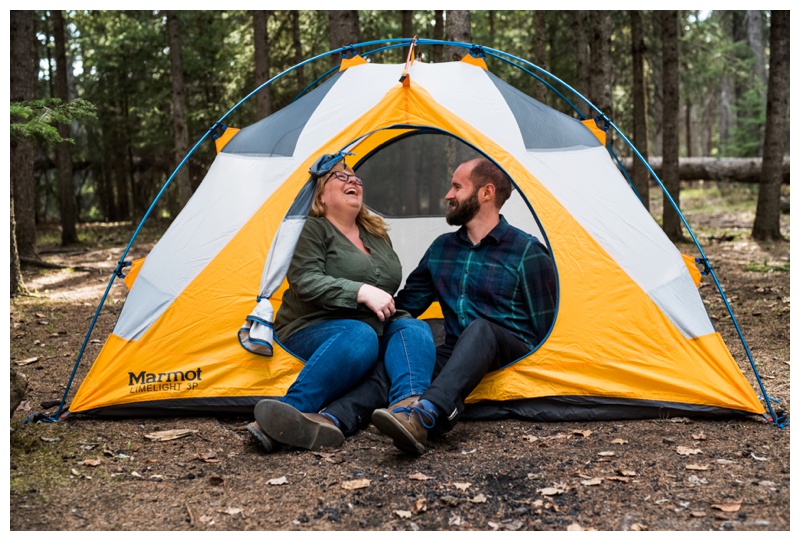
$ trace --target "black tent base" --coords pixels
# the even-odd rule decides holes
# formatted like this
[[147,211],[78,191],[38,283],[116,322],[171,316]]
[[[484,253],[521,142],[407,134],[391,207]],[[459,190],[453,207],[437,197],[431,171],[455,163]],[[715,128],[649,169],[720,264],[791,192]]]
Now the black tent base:
[[710,406],[643,400],[621,399],[602,397],[560,396],[504,401],[492,401],[480,402],[468,405],[463,415],[463,419],[478,420],[494,420],[512,418],[544,422],[597,421],[652,419],[662,419],[678,417],[701,417],[724,418],[749,416],[754,414],[738,410]]
[[[661,419],[680,417],[698,417],[725,418],[751,416],[750,412],[710,406],[642,400],[620,399],[604,397],[560,396],[500,401],[484,401],[467,405],[461,419],[481,421],[513,418],[541,422],[607,421],[618,420]],[[167,417],[180,416],[237,416],[252,417],[255,405],[260,399],[277,397],[252,396],[242,397],[202,398],[187,400],[156,401],[132,404],[124,404],[79,412],[67,412],[63,417],[124,418]]]

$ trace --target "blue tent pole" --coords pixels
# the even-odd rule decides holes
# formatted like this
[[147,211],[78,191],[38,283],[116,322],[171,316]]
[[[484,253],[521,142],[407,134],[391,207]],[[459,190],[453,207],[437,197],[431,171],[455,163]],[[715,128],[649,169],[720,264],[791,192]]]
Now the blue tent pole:
[[[665,196],[678,214],[701,254],[705,266],[712,277],[723,299],[745,349],[773,419],[778,424],[768,396],[766,392],[740,327],[734,316],[732,309],[712,268],[694,233],[679,208],[649,164],[625,136],[596,106],[565,82],[543,69],[523,59],[495,49],[466,43],[421,38],[416,40],[417,45],[449,45],[463,48],[471,52],[488,53],[493,57],[513,65],[537,79],[560,97],[583,117],[582,113],[559,91],[548,82],[515,62],[519,62],[530,67],[552,79],[571,92],[599,114],[601,118],[619,134],[647,169],[662,189]],[[105,291],[85,338],[57,413],[56,419],[60,416],[76,371],[105,300],[116,277],[123,277],[122,269],[130,264],[124,261],[146,220],[150,215],[166,189],[183,166],[204,140],[221,126],[223,121],[241,105],[262,89],[302,66],[334,54],[341,53],[358,48],[364,48],[379,44],[385,46],[377,50],[367,52],[364,56],[384,50],[408,45],[414,42],[410,37],[385,40],[375,40],[346,46],[326,52],[306,60],[284,71],[262,84],[243,98],[224,114],[198,141],[169,177],[146,212],[123,253]],[[323,77],[333,71],[329,70]],[[508,61],[510,57],[514,62]]]

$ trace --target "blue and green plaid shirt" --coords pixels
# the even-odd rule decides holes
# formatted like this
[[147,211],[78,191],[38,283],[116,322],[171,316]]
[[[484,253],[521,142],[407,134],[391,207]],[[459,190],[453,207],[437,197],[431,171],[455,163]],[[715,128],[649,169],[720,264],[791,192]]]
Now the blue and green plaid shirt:
[[469,239],[465,228],[439,236],[426,252],[418,266],[409,276],[404,287],[396,296],[396,306],[411,313],[415,318],[421,314],[435,301],[439,301],[443,313],[447,344],[453,345],[466,327],[477,318],[482,318],[505,328],[534,348],[544,338],[550,327],[555,313],[556,299],[555,267],[548,250],[537,238],[512,226],[501,215],[499,224],[475,246]]

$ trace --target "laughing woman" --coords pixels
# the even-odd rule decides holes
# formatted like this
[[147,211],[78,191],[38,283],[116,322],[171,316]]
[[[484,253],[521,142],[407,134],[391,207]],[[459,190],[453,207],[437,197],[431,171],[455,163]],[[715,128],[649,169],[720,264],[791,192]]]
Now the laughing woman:
[[435,347],[429,325],[395,309],[393,296],[402,281],[402,269],[383,220],[369,212],[363,203],[363,182],[346,164],[341,154],[322,156],[309,171],[317,182],[310,213],[299,239],[287,276],[289,285],[276,317],[275,328],[278,339],[285,349],[305,361],[305,365],[283,398],[262,400],[255,406],[255,421],[247,427],[268,452],[281,444],[313,450],[341,445],[345,440],[337,419],[322,409],[356,385],[382,361],[392,383],[386,398],[389,405],[418,394],[429,385],[435,361]]

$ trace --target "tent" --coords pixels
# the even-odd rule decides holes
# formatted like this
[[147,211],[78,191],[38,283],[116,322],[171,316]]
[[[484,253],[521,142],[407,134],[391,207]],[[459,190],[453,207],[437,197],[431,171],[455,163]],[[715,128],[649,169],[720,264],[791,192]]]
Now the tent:
[[[435,40],[397,40],[394,46],[410,47],[406,64],[379,64],[356,46],[336,50],[344,57],[337,72],[284,108],[244,129],[224,128],[223,119],[210,129],[220,150],[198,189],[145,260],[135,262],[125,279],[132,286],[115,327],[69,405],[69,415],[131,416],[234,412],[250,413],[259,399],[283,395],[303,365],[272,336],[271,323],[286,285],[284,275],[309,208],[313,186],[307,169],[322,153],[348,152],[347,163],[365,179],[366,204],[389,221],[392,240],[407,276],[434,238],[447,230],[441,200],[454,167],[464,157],[485,155],[507,172],[517,189],[501,211],[509,222],[536,235],[550,247],[558,275],[558,313],[547,337],[537,349],[503,369],[488,374],[467,400],[469,418],[519,417],[546,421],[647,418],[674,415],[763,415],[767,406],[756,394],[710,320],[696,285],[701,276],[693,257],[687,258],[671,243],[637,197],[604,142],[607,117],[581,120],[539,102],[497,77],[487,68],[486,57],[501,58],[499,51],[461,43],[469,52],[461,62],[429,63],[414,60],[418,48]],[[546,72],[517,58],[525,70],[540,80]],[[435,304],[423,317],[432,321],[442,315]],[[129,264],[122,256],[114,276],[121,277]],[[701,251],[701,268],[708,274],[709,263]]]

